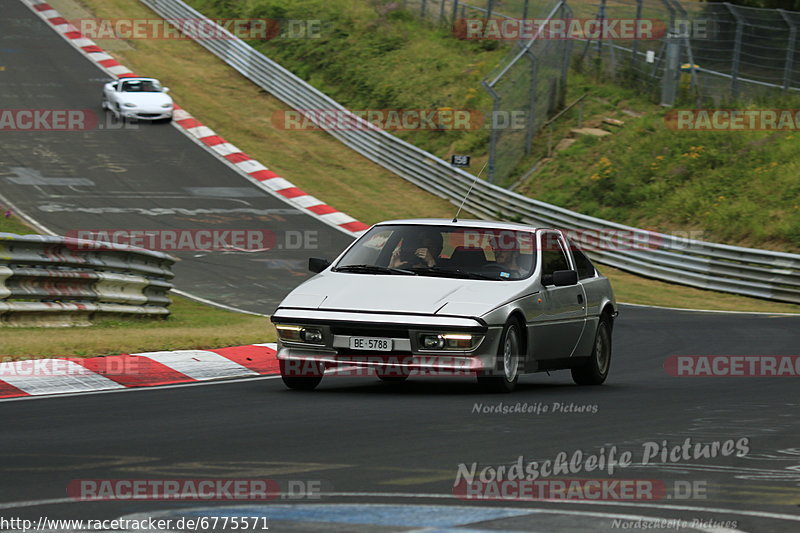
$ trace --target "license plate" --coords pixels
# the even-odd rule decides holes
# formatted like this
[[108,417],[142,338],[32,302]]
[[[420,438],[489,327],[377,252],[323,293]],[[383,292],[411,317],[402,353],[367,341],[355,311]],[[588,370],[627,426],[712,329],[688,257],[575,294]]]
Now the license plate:
[[388,351],[392,351],[392,339],[386,338],[364,337],[350,337],[350,348],[357,350]]

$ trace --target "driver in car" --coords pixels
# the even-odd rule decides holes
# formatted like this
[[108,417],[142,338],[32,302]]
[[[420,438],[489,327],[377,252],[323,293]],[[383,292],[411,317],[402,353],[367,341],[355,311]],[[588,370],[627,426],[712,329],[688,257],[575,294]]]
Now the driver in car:
[[492,243],[495,259],[495,264],[502,268],[501,277],[520,277],[523,273],[523,268],[519,265],[518,261],[520,253],[519,248],[519,244],[515,242],[512,246],[501,246],[497,239]]
[[443,240],[440,232],[427,232],[415,237],[404,237],[402,243],[393,251],[390,263],[390,267],[395,268],[422,268],[435,266],[443,247]]

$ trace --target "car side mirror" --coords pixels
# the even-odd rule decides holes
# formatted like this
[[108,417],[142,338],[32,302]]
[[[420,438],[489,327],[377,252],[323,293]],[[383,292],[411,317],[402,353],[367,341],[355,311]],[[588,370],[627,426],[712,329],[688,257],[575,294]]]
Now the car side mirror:
[[320,273],[331,265],[331,262],[325,259],[319,258],[309,258],[308,265],[308,270],[315,273]]
[[558,287],[563,286],[567,286],[576,285],[578,282],[578,278],[577,271],[573,270],[561,270],[559,271],[554,271],[552,275],[552,280],[554,285]]
[[165,93],[169,92],[170,91],[169,87],[163,87],[162,91]]

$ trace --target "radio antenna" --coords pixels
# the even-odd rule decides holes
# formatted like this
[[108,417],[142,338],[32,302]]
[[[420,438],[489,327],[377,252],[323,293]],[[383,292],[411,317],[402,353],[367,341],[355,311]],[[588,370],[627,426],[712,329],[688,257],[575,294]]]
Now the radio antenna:
[[454,223],[458,222],[458,217],[475,184],[479,178],[481,174],[488,164],[488,159],[476,176],[461,203],[452,221]]

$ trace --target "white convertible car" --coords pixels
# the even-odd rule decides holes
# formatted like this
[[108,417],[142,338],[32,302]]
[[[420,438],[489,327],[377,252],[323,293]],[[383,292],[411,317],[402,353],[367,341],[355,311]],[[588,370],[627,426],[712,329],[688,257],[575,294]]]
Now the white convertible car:
[[173,101],[167,93],[170,89],[161,86],[160,82],[153,78],[124,78],[104,84],[102,107],[111,112],[119,119],[165,120],[170,121],[173,115]]

